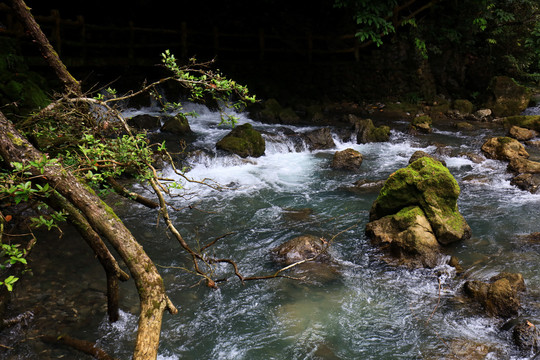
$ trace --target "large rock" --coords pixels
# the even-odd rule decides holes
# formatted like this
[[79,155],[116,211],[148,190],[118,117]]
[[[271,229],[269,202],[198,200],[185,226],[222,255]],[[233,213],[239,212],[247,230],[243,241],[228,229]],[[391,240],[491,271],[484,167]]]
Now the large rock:
[[538,134],[535,130],[533,130],[529,129],[520,127],[515,125],[513,125],[509,130],[509,135],[519,141],[527,141],[532,139],[539,135]]
[[439,161],[442,165],[446,166],[446,162],[443,160],[437,157],[423,151],[419,150],[417,151],[415,151],[409,160],[409,164],[410,164],[419,159],[423,157],[429,157],[436,161]]
[[387,126],[382,126],[376,127],[371,119],[361,119],[351,114],[352,115],[348,115],[348,121],[352,124],[353,128],[353,132],[356,136],[358,144],[374,142],[385,142],[389,140],[390,134],[390,128]]
[[352,171],[358,171],[363,161],[363,157],[361,153],[353,149],[349,148],[342,151],[335,152],[332,162],[331,167],[335,169],[347,170]]
[[430,224],[421,208],[417,206],[411,206],[403,209],[396,214],[383,217],[367,224],[366,229],[366,233],[375,244],[384,249],[387,249],[397,261],[399,265],[405,265],[411,267],[425,267],[432,268],[437,265],[440,253],[440,246],[434,234]]
[[537,131],[535,132],[540,132],[540,115],[519,115],[517,116],[512,116],[504,118],[504,125],[507,127],[516,126],[527,129]]
[[191,129],[187,118],[182,114],[178,114],[178,115],[165,118],[163,126],[161,127],[161,131],[171,133],[178,135],[185,135],[191,133]]
[[527,191],[535,195],[540,189],[540,174],[534,174],[526,173],[518,175],[511,180],[510,184],[516,186],[522,190]]
[[370,212],[370,221],[375,221],[383,217],[395,214],[408,206],[419,206],[428,220],[438,241],[443,244],[447,244],[469,238],[471,234],[471,229],[463,217],[458,211],[457,200],[460,193],[460,189],[456,181],[447,168],[439,162],[428,157],[422,157],[406,167],[401,169],[390,175],[372,206]]
[[251,124],[247,123],[236,127],[216,144],[216,148],[236,154],[244,158],[250,156],[255,157],[259,157],[263,155],[265,151],[265,141],[261,134],[253,128]]
[[159,129],[161,125],[161,122],[159,117],[147,114],[141,114],[128,119],[127,120],[128,125],[138,129],[155,130]]
[[525,291],[525,285],[522,274],[517,273],[502,273],[491,278],[488,283],[477,280],[473,280],[467,281],[464,285],[464,290],[466,294],[481,304],[485,309],[488,315],[507,318],[517,314],[520,306],[519,293]]
[[432,130],[431,126],[433,121],[431,117],[427,115],[421,115],[423,116],[418,116],[412,119],[409,126],[409,131],[411,134],[426,133],[430,133]]
[[518,141],[514,139],[507,137],[495,137],[489,139],[482,145],[481,150],[487,157],[492,159],[499,160],[509,161],[514,158],[519,157],[528,158],[529,155],[524,146]]
[[530,101],[531,93],[529,89],[516,83],[512,78],[505,76],[497,76],[492,79],[490,87],[493,97],[489,107],[493,110],[493,115],[497,117],[504,117],[518,115],[526,109]]
[[283,265],[289,265],[304,260],[310,259],[317,256],[316,260],[319,262],[324,262],[329,260],[329,257],[326,251],[327,247],[327,243],[321,238],[311,235],[301,235],[303,236],[296,237],[286,242],[271,250],[272,256],[275,261]]
[[518,157],[511,159],[508,166],[508,170],[519,174],[523,173],[536,174],[540,173],[540,162],[538,162],[522,158],[523,157]]
[[334,142],[330,128],[323,128],[317,129],[303,134],[303,137],[309,149],[312,150],[330,149],[335,147],[335,142]]

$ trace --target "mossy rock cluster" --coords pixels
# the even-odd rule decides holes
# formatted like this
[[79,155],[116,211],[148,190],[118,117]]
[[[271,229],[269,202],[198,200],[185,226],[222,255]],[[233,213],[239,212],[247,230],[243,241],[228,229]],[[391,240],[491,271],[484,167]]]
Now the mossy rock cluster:
[[353,131],[356,135],[358,144],[376,142],[385,142],[389,140],[390,136],[390,128],[385,125],[376,127],[371,119],[361,119],[353,115],[349,115],[349,121],[353,126]]
[[216,144],[216,148],[236,154],[244,158],[249,156],[254,157],[259,157],[265,154],[265,141],[261,134],[253,128],[251,124],[247,123],[236,127]]
[[516,116],[510,116],[505,118],[504,121],[505,126],[509,128],[513,126],[517,126],[523,128],[530,129],[528,130],[533,130],[540,133],[540,115],[531,115],[527,116],[523,115],[518,115]]
[[38,109],[46,107],[51,102],[47,95],[48,89],[46,80],[36,73],[30,71],[22,56],[20,56],[14,41],[8,38],[0,37],[0,104],[7,104],[16,103],[16,105],[9,108],[9,112],[25,115]]
[[452,106],[454,110],[457,110],[460,114],[465,115],[472,114],[472,113],[474,109],[474,105],[469,100],[463,99],[458,99],[453,102]]
[[264,102],[263,108],[255,115],[260,121],[268,123],[294,124],[298,124],[300,122],[300,118],[295,112],[292,108],[282,107],[280,103],[274,99],[269,99]]
[[530,103],[531,95],[532,95],[530,90],[524,86],[518,84],[512,78],[505,76],[497,76],[491,80],[489,89],[493,96],[492,100],[487,105],[492,109],[494,117],[504,117],[517,115],[524,111]]
[[413,118],[411,121],[409,131],[413,133],[429,133],[432,131],[431,126],[433,122],[432,118],[428,115],[424,115]]
[[388,178],[371,208],[370,213],[370,221],[375,221],[387,216],[396,214],[406,207],[417,206],[422,210],[429,222],[435,236],[442,245],[469,238],[472,230],[458,210],[457,202],[460,192],[459,185],[448,169],[439,162],[428,157],[422,157],[408,166],[397,171]]

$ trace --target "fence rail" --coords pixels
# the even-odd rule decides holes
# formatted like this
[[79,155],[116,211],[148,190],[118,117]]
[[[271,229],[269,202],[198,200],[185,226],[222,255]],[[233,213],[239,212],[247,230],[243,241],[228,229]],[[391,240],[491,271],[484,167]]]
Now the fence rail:
[[[326,36],[309,33],[299,34],[280,34],[262,29],[256,29],[251,33],[226,33],[217,27],[202,30],[183,22],[175,29],[147,28],[135,26],[132,21],[125,27],[87,24],[83,16],[79,16],[75,19],[63,19],[58,10],[52,10],[49,16],[34,16],[65,63],[69,66],[103,66],[152,65],[159,62],[159,54],[168,48],[179,57],[193,56],[208,58],[218,57],[220,61],[250,62],[261,61],[303,62],[307,63],[333,60],[358,61],[360,46],[354,35]],[[7,12],[1,20],[6,26],[4,31],[20,36],[23,32],[21,25],[17,23],[13,14]]]

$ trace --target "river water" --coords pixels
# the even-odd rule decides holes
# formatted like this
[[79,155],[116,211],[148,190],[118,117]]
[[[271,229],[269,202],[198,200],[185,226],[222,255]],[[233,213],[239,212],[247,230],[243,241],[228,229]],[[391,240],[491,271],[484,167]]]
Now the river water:
[[[267,146],[265,156],[255,159],[243,159],[215,152],[214,144],[231,129],[218,126],[219,116],[203,107],[195,107],[200,116],[189,121],[197,136],[195,146],[205,149],[191,158],[191,167],[187,175],[196,180],[208,178],[228,187],[220,192],[196,183],[184,183],[184,198],[170,199],[174,205],[183,209],[173,214],[175,224],[192,246],[203,245],[223,234],[233,233],[215,243],[210,252],[218,257],[235,259],[245,276],[270,274],[280,268],[270,260],[269,250],[296,236],[310,234],[333,240],[330,252],[336,264],[332,269],[315,270],[308,282],[280,279],[240,283],[226,266],[215,267],[216,278],[229,277],[216,291],[198,283],[200,279],[189,270],[190,261],[151,210],[116,199],[113,206],[159,267],[172,302],[179,308],[179,315],[165,314],[159,356],[161,360],[192,359],[454,359],[455,348],[474,343],[486,359],[528,359],[532,354],[521,354],[511,341],[511,331],[501,329],[505,321],[489,317],[463,298],[460,290],[465,277],[485,280],[502,271],[523,273],[528,291],[521,296],[521,315],[540,325],[539,297],[540,293],[539,244],[527,243],[521,236],[539,231],[540,195],[533,195],[511,186],[505,163],[492,160],[475,163],[464,154],[480,154],[480,148],[486,137],[505,134],[501,127],[485,126],[467,132],[435,125],[432,135],[409,136],[406,121],[393,122],[390,142],[359,144],[343,142],[335,135],[336,149],[312,152],[280,135],[265,135]],[[84,356],[69,349],[46,346],[35,339],[40,334],[61,331],[79,338],[95,341],[112,355],[122,359],[130,358],[137,324],[138,298],[132,282],[122,285],[121,320],[111,325],[106,319],[103,271],[75,233],[67,229],[60,240],[53,237],[34,251],[33,277],[23,281],[14,296],[13,312],[34,306],[39,309],[29,322],[2,334],[5,341],[22,341],[5,355],[10,359],[80,358]],[[417,149],[432,153],[437,150],[437,144],[445,144],[443,159],[461,187],[459,208],[473,230],[472,239],[446,248],[447,254],[457,256],[465,271],[465,276],[456,276],[454,269],[445,265],[432,269],[411,270],[387,265],[364,234],[370,208],[379,190],[349,191],[356,180],[381,180],[408,163],[410,157]],[[332,170],[330,164],[334,152],[350,147],[361,152],[365,159],[358,174]],[[275,133],[276,126],[258,123],[241,114],[239,123],[250,122],[256,129]],[[529,149],[533,160],[540,160],[538,150]],[[166,168],[164,176],[180,178]],[[289,127],[302,133],[312,128]]]

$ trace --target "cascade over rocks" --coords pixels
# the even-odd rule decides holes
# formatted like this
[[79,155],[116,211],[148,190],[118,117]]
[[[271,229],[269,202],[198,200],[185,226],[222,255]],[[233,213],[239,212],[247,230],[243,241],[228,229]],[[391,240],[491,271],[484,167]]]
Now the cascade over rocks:
[[400,262],[415,266],[423,266],[432,267],[436,265],[440,250],[439,243],[444,245],[457,241],[469,238],[471,234],[471,229],[458,210],[457,201],[460,191],[458,184],[447,168],[437,161],[429,157],[423,157],[392,174],[386,181],[370,211],[370,222],[366,227],[366,233],[375,244],[388,245],[393,254],[401,257]]
[[334,141],[332,135],[330,128],[324,127],[326,128],[317,129],[303,134],[303,139],[305,140],[306,144],[310,150],[315,150],[330,149],[336,146]]
[[335,152],[332,162],[331,167],[335,169],[339,169],[353,171],[358,171],[362,163],[363,159],[363,155],[359,152],[353,149],[349,148],[342,151]]
[[223,150],[236,154],[244,158],[250,156],[255,157],[259,157],[263,155],[265,151],[265,141],[261,134],[253,128],[251,124],[247,123],[235,127],[232,131],[219,141],[216,145],[217,148]]
[[349,122],[352,124],[353,134],[356,135],[357,141],[358,144],[374,142],[385,142],[389,140],[390,134],[390,128],[385,125],[376,127],[371,119],[361,119],[356,116],[350,113],[347,117]]
[[474,300],[481,304],[485,309],[488,315],[493,316],[506,318],[517,315],[520,306],[519,297],[519,292],[525,291],[525,285],[523,277],[520,273],[507,273],[503,272],[491,278],[488,283],[477,280],[471,280],[466,282],[463,287],[465,293]]

